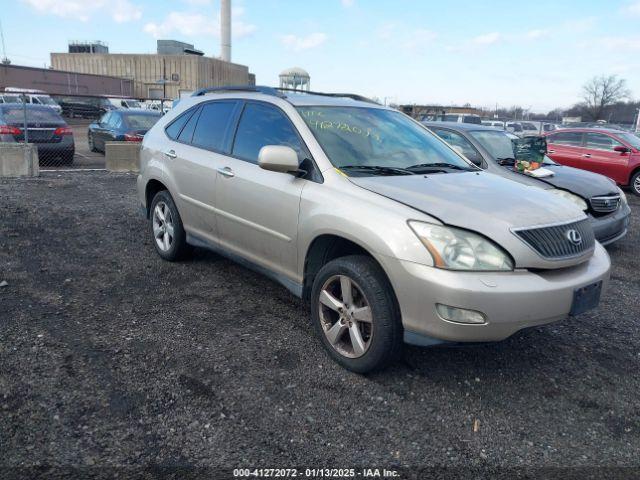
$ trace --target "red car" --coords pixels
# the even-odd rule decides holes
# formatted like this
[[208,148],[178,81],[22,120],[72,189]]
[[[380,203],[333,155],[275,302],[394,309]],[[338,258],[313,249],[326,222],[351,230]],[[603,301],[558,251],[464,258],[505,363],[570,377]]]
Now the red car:
[[573,128],[557,130],[547,135],[547,155],[558,163],[565,165],[590,171],[608,176],[618,184],[624,186],[629,186],[635,195],[640,195],[640,138],[632,133],[622,131],[596,128]]

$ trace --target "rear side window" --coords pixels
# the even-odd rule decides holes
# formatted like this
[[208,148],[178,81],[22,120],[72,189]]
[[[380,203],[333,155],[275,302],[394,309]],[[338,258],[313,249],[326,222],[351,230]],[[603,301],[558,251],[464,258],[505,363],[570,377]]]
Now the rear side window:
[[565,145],[570,146],[574,146],[578,147],[582,145],[582,133],[578,132],[562,132],[555,134],[548,136],[548,142],[554,144]]
[[178,141],[185,143],[192,143],[193,136],[202,108],[195,109],[193,114],[184,127],[180,133],[178,137]]
[[167,127],[166,127],[165,131],[168,137],[174,140],[176,140],[182,129],[193,114],[198,108],[192,108],[179,116]]
[[237,157],[257,164],[259,151],[263,146],[270,145],[288,146],[294,149],[300,157],[303,150],[301,142],[294,127],[286,116],[277,108],[267,105],[255,103],[247,103],[238,126],[233,148],[233,155]]
[[229,102],[219,101],[204,104],[194,131],[192,141],[193,145],[203,148],[218,151],[224,151],[225,147],[224,143],[226,133],[233,115],[236,104],[236,102]]

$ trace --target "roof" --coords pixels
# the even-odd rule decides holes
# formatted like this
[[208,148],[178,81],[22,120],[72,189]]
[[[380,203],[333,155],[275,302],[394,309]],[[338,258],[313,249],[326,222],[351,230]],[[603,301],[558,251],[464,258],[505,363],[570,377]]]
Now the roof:
[[321,95],[310,93],[300,93],[286,92],[286,100],[295,106],[340,106],[376,108],[383,106],[367,101],[359,100],[349,97]]
[[145,114],[155,116],[161,116],[161,112],[160,112],[156,110],[141,108],[128,108],[126,109],[120,109],[112,110],[112,112],[115,112],[125,114],[133,113],[134,114]]
[[588,127],[582,127],[564,128],[564,127],[553,131],[548,133],[568,132],[601,133],[609,133],[613,134],[628,133],[632,133],[627,131],[618,129],[610,128]]

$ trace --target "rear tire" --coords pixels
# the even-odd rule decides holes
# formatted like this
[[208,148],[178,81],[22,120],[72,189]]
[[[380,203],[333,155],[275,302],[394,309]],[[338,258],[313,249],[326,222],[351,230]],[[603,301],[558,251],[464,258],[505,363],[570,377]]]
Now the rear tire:
[[151,203],[149,225],[152,241],[157,253],[165,260],[173,262],[185,258],[191,250],[186,241],[186,236],[180,216],[176,206],[170,194],[167,190],[162,190],[155,195]]
[[[311,296],[311,314],[315,330],[329,355],[339,364],[349,370],[359,373],[365,373],[385,368],[396,359],[402,347],[402,328],[400,312],[391,286],[383,270],[372,258],[360,254],[336,259],[326,264],[317,274],[313,284]],[[349,292],[345,298],[345,290]]]
[[630,187],[632,192],[636,195],[640,196],[640,171],[637,171],[632,175],[630,183]]

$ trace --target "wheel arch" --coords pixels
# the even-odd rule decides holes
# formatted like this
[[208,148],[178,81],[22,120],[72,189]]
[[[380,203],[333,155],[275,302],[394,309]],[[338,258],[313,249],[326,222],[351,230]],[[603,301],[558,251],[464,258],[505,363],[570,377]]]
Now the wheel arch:
[[151,202],[156,194],[161,191],[165,190],[169,191],[168,187],[158,179],[152,178],[147,183],[145,187],[145,193],[146,215],[147,220],[150,215]]
[[303,279],[303,286],[302,297],[306,302],[310,299],[312,287],[315,277],[322,267],[329,262],[337,258],[353,255],[362,255],[370,258],[377,263],[377,264],[384,273],[393,291],[389,277],[383,266],[369,250],[357,242],[344,236],[337,234],[324,233],[319,235],[313,239],[305,253]]

